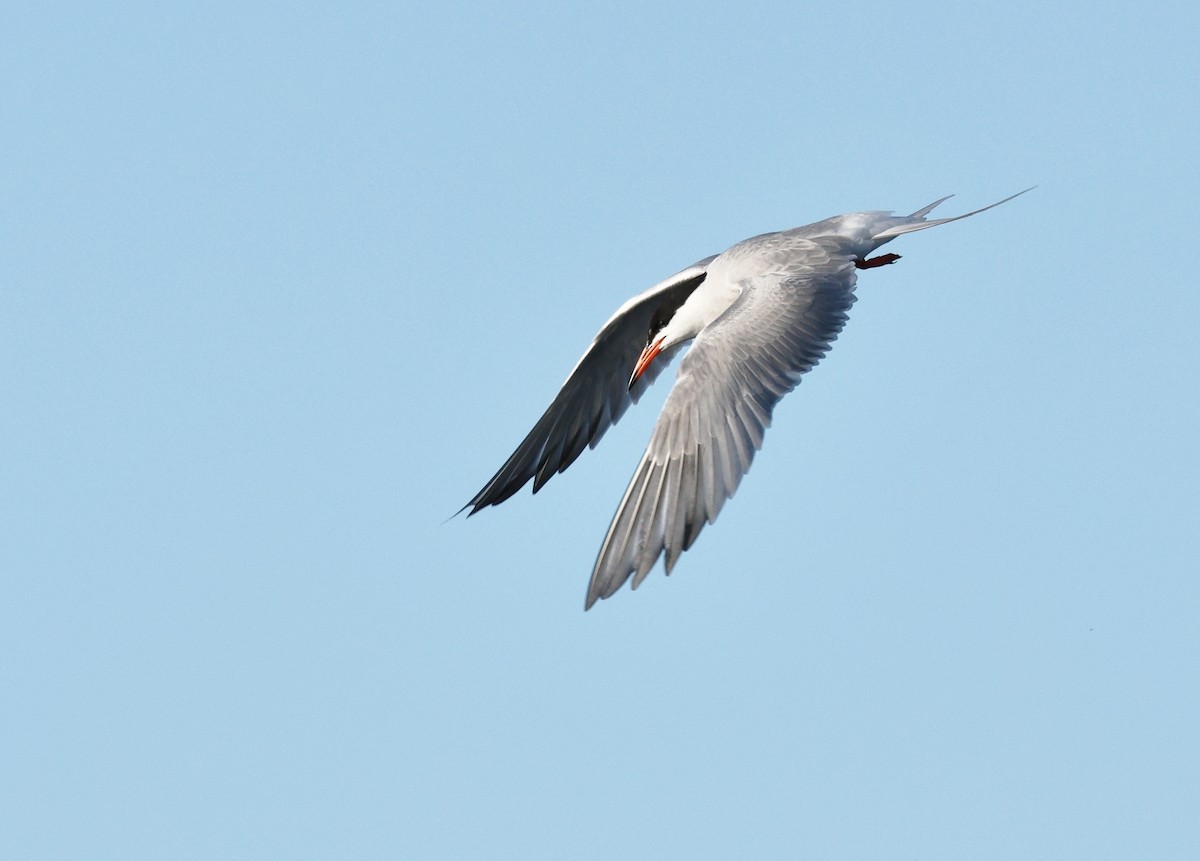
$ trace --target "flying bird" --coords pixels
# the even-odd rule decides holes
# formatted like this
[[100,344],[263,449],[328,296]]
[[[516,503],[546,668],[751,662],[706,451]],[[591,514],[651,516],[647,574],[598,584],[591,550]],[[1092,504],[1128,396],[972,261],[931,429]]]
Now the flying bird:
[[848,319],[859,271],[897,262],[899,254],[869,255],[897,236],[969,217],[1011,200],[1016,196],[953,218],[925,219],[946,197],[903,217],[880,211],[849,213],[788,230],[755,236],[688,267],[623,304],[601,329],[539,421],[488,483],[467,504],[468,516],[508,499],[532,479],[534,492],[573,463],[585,447],[594,447],[686,344],[692,342],[652,432],[651,438],[600,547],[587,591],[585,609],[615,593],[630,577],[635,590],[664,553],[667,574],[736,490],[762,440],[775,406],[824,356]]

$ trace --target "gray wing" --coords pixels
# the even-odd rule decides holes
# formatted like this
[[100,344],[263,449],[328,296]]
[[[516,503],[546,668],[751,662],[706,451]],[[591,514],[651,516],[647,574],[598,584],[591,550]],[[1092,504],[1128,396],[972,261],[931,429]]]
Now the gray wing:
[[508,499],[533,478],[535,494],[554,474],[564,471],[581,454],[585,446],[594,447],[609,427],[616,423],[632,403],[637,401],[675,354],[676,349],[662,353],[631,388],[628,383],[637,360],[648,340],[649,329],[657,320],[668,319],[705,278],[707,265],[715,258],[709,257],[668,278],[623,305],[599,332],[539,421],[489,482],[464,507],[469,515]]
[[724,502],[732,496],[761,444],[776,404],[825,354],[847,320],[856,278],[852,258],[833,240],[815,240],[804,256],[804,268],[758,276],[743,283],[743,291],[727,311],[699,334],[685,358],[647,447],[603,542],[591,578],[584,609],[615,593],[631,575],[636,589],[663,553],[668,575],[682,552],[690,548],[705,524],[714,522]]

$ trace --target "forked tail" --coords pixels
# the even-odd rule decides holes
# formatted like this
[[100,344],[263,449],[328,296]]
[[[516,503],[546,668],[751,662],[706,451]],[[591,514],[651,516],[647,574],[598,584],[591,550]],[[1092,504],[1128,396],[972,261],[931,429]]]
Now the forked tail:
[[910,215],[905,223],[888,228],[872,237],[876,241],[882,242],[900,235],[929,228],[969,217],[978,214],[1007,202],[1035,188],[1035,185],[995,203],[967,213],[957,216],[926,221],[924,217],[937,206],[950,198],[945,197],[926,206]]

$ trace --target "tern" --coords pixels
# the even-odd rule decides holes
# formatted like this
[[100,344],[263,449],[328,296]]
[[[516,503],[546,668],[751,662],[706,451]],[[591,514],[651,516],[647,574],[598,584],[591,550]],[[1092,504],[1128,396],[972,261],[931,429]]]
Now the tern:
[[926,216],[948,196],[903,217],[879,210],[844,214],[793,229],[759,235],[695,263],[629,300],[605,323],[538,422],[494,476],[464,507],[469,516],[506,500],[532,480],[534,493],[601,439],[686,344],[691,343],[641,459],[601,545],[588,586],[584,610],[613,595],[630,577],[635,590],[664,554],[666,575],[735,492],[762,442],[776,404],[823,358],[847,321],[859,271],[896,263],[899,254],[869,255],[898,236],[966,218],[1010,201],[1026,190],[993,204],[958,216],[928,220]]

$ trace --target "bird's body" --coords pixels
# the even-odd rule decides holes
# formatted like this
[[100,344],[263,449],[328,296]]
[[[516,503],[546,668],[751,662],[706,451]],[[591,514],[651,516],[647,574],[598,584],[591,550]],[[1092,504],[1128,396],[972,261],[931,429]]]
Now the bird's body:
[[667,573],[736,489],[761,444],[774,407],[825,354],[843,326],[854,299],[857,271],[894,262],[898,255],[867,256],[897,235],[964,218],[983,209],[949,219],[924,220],[939,201],[906,217],[871,211],[838,216],[801,227],[754,237],[687,268],[627,302],[601,330],[539,422],[491,480],[467,505],[471,514],[508,498],[532,479],[535,493],[554,473],[564,471],[588,445],[593,447],[687,342],[692,341],[639,464],[603,542],[591,577],[585,607],[611,595],[632,575],[635,589],[665,552]]

